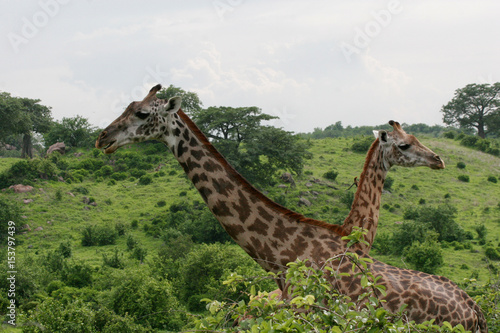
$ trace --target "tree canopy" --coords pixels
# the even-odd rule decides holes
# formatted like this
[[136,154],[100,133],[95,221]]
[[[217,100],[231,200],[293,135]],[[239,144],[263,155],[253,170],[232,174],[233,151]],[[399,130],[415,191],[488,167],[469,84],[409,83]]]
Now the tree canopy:
[[51,145],[57,142],[62,142],[71,147],[87,147],[92,146],[97,134],[94,133],[97,129],[91,125],[87,119],[78,115],[70,118],[64,118],[60,121],[53,122],[51,128],[44,136],[45,142],[47,146]]
[[441,111],[443,114],[443,122],[449,125],[458,125],[464,129],[475,128],[479,137],[484,138],[488,132],[498,131],[498,119],[500,116],[500,82],[492,84],[469,84],[463,88],[456,90],[452,100],[442,107]]
[[157,93],[157,97],[163,99],[168,99],[173,97],[178,96],[182,98],[182,110],[187,113],[191,115],[196,112],[201,111],[203,104],[200,100],[197,94],[193,92],[188,92],[178,87],[171,85],[169,87],[163,88]]
[[210,107],[193,113],[193,118],[195,122],[231,164],[246,178],[253,183],[263,185],[272,183],[274,177],[278,171],[290,171],[298,175],[302,172],[304,161],[309,155],[307,151],[308,145],[307,141],[301,140],[298,136],[284,130],[270,126],[262,125],[262,121],[275,119],[276,117],[263,113],[258,107]]
[[47,132],[50,128],[52,116],[51,118],[51,108],[40,104],[40,100],[27,98],[13,97],[8,92],[0,92],[0,139],[4,139],[8,136],[18,134],[23,135],[22,157],[32,157],[32,132],[43,133]]

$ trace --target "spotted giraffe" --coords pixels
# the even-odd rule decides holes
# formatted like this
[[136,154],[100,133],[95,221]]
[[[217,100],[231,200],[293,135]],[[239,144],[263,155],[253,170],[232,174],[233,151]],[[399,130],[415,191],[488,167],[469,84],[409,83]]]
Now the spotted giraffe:
[[392,166],[414,167],[419,166],[426,166],[432,169],[443,169],[445,165],[441,158],[431,150],[420,143],[413,135],[409,135],[403,130],[398,122],[390,121],[389,123],[393,128],[393,132],[379,131],[374,131],[375,139],[367,154],[363,170],[360,177],[350,213],[344,221],[342,228],[346,234],[350,234],[354,226],[363,228],[368,231],[365,237],[366,244],[361,242],[356,245],[363,251],[368,254],[373,243],[377,230],[382,192],[387,173]]
[[[96,147],[109,154],[126,144],[148,140],[157,140],[166,144],[180,164],[213,214],[236,243],[267,271],[278,273],[284,269],[287,263],[299,259],[307,259],[321,267],[332,258],[347,252],[347,242],[341,238],[347,234],[341,227],[305,217],[274,202],[257,190],[232,168],[185,113],[180,110],[181,99],[177,97],[168,100],[157,99],[156,94],[161,88],[160,84],[151,89],[148,95],[141,102],[132,102],[120,116],[101,132],[96,142]],[[467,329],[484,328],[481,332],[487,331],[482,314],[471,298],[448,279],[390,266],[375,260],[368,267],[376,277],[381,276],[377,283],[385,285],[387,294],[385,308],[395,312],[404,304],[408,304],[407,312],[409,319],[419,322],[435,318],[437,324],[448,320],[452,325],[461,324]],[[363,292],[359,277],[344,276],[337,279],[333,274],[330,281],[339,291],[355,299]],[[330,262],[338,272],[351,272],[351,263],[347,260]],[[284,278],[276,279],[280,290],[285,290]],[[371,258],[358,248],[358,255]]]

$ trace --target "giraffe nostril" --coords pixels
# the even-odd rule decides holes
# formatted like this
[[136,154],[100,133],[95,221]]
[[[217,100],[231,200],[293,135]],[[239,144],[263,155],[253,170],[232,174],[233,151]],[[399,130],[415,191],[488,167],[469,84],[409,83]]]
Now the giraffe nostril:
[[102,139],[106,137],[107,136],[107,132],[105,131],[103,131],[100,136],[100,139]]

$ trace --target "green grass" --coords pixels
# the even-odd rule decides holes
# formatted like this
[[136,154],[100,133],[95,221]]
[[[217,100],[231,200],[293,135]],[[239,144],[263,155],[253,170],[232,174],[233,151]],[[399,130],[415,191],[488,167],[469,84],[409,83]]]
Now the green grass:
[[[16,249],[20,257],[28,255],[39,256],[55,249],[63,241],[70,241],[73,249],[73,259],[87,262],[94,267],[102,266],[102,253],[112,254],[116,248],[124,252],[127,260],[126,241],[127,235],[132,235],[148,252],[147,260],[151,260],[162,243],[160,239],[147,236],[142,228],[157,215],[166,212],[172,203],[202,201],[199,195],[170,155],[165,155],[162,161],[165,165],[162,169],[165,175],[158,177],[153,169],[147,171],[154,177],[150,185],[139,185],[137,180],[132,182],[128,179],[109,186],[107,179],[99,183],[88,177],[81,183],[66,184],[62,182],[38,180],[32,193],[16,194],[9,191],[0,194],[24,205],[23,221],[17,221],[18,226],[29,224],[32,231],[22,234],[18,230],[18,238],[22,243]],[[386,209],[381,209],[378,235],[394,231],[406,208],[416,206],[422,198],[429,205],[436,205],[448,202],[458,208],[456,220],[462,227],[476,235],[473,227],[482,223],[488,228],[487,240],[497,245],[500,238],[500,184],[487,181],[488,176],[500,177],[500,158],[461,146],[455,141],[446,139],[420,138],[423,143],[441,156],[447,165],[445,170],[431,170],[427,168],[392,168],[388,175],[395,180],[391,192],[383,195],[382,203],[394,208],[392,213]],[[350,209],[339,200],[355,177],[360,175],[366,154],[354,153],[347,149],[354,143],[352,138],[312,140],[313,158],[307,162],[304,175],[296,178],[297,188],[293,189],[272,188],[266,189],[271,198],[280,198],[285,201],[285,205],[310,217],[340,224],[347,215]],[[489,276],[482,246],[473,244],[475,252],[444,248],[444,264],[438,273],[459,282],[471,275],[473,271],[479,272],[479,281],[486,282]],[[116,245],[85,247],[81,246],[81,231],[88,225],[109,225],[114,226],[118,222],[127,226],[127,234],[118,238]],[[405,267],[404,262],[398,256],[381,256],[372,250],[373,257],[397,266]],[[323,174],[333,169],[340,173],[334,183],[322,178]],[[14,158],[1,158],[0,163],[0,172],[16,162]],[[298,206],[299,196],[307,198],[313,203],[311,207]],[[83,204],[83,196],[94,197],[98,207]],[[461,182],[457,178],[461,173],[470,176],[470,183]],[[81,185],[89,191],[85,196],[73,190]],[[461,170],[455,166],[460,160],[466,164],[466,168]],[[311,182],[311,186],[305,186],[314,178],[321,178],[322,184]],[[132,229],[130,225],[133,220],[138,220],[138,229]],[[22,199],[34,199],[31,204],[22,204]],[[156,205],[161,199],[167,203],[163,208]],[[55,199],[58,189],[62,194],[62,200]],[[141,151],[141,147],[133,146],[129,151]],[[325,183],[335,186],[338,190],[327,187]],[[42,227],[43,231],[33,231],[38,227]],[[66,156],[72,162],[76,157]],[[470,269],[461,268],[465,263]],[[186,192],[186,196],[180,196],[180,192]]]

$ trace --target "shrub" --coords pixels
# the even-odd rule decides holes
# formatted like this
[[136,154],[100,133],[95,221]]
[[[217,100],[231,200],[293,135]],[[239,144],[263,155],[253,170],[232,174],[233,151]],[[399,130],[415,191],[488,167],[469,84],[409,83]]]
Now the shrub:
[[111,175],[111,178],[116,181],[120,181],[124,180],[128,178],[128,175],[124,172],[116,172]]
[[453,131],[449,131],[444,133],[443,134],[444,137],[449,139],[453,139],[455,138],[455,134],[457,134]]
[[147,174],[142,176],[139,178],[139,184],[142,185],[147,185],[151,183],[153,179],[151,175]]
[[78,288],[81,288],[92,284],[92,268],[88,264],[79,262],[71,262],[73,263],[63,262],[63,268],[61,272],[61,279],[66,285]]
[[467,175],[460,175],[458,176],[458,180],[459,180],[463,182],[469,182],[470,180],[469,176]]
[[466,164],[463,162],[458,162],[456,166],[457,166],[458,169],[464,169],[466,168]]
[[485,256],[491,260],[500,260],[500,253],[497,249],[490,245],[487,245],[485,249]]
[[335,170],[331,170],[323,174],[323,177],[331,181],[335,181],[339,173],[339,172]]
[[117,222],[115,225],[115,229],[118,235],[119,236],[120,236],[124,235],[126,231],[126,227],[124,223],[120,222]]
[[92,246],[97,245],[101,246],[106,245],[112,245],[116,243],[116,239],[118,234],[117,231],[109,226],[98,226],[90,225],[85,227],[82,233],[82,238],[81,242],[82,246]]
[[439,266],[443,265],[443,258],[442,251],[439,245],[436,241],[428,241],[421,243],[417,241],[414,243],[406,250],[404,255],[409,263],[413,264],[414,268],[417,270],[431,274],[434,274]]
[[383,185],[384,190],[390,191],[394,182],[394,179],[391,177],[386,177],[386,178],[384,182],[384,187]]
[[129,171],[129,172],[132,177],[139,178],[147,173],[146,172],[145,170],[132,169],[130,170]]
[[[20,205],[16,201],[12,200],[8,200],[7,198],[0,198],[0,240],[2,240],[9,235],[15,235],[16,225],[8,225],[10,220],[16,224],[21,220],[22,209]],[[20,225],[17,226],[20,227]]]
[[107,258],[109,257],[104,253],[102,254],[103,260],[103,265],[108,266],[113,268],[122,269],[126,266],[125,265],[123,261],[123,253],[119,253],[118,249],[115,249],[114,253],[111,257]]
[[354,152],[362,153],[366,153],[369,149],[374,140],[373,141],[372,137],[365,137],[367,138],[358,139],[352,144],[351,149]]
[[178,300],[174,294],[174,290],[167,279],[159,280],[154,279],[143,270],[129,269],[116,272],[113,280],[115,284],[111,290],[108,301],[110,308],[119,315],[123,316],[128,315],[135,319],[137,323],[157,329],[169,331],[179,331],[186,321],[184,311]]
[[494,176],[489,176],[487,180],[490,182],[495,183],[499,182],[498,181],[496,177]]
[[64,241],[66,242],[61,242],[59,245],[58,251],[64,258],[68,258],[71,257],[72,253],[72,250],[70,241]]

